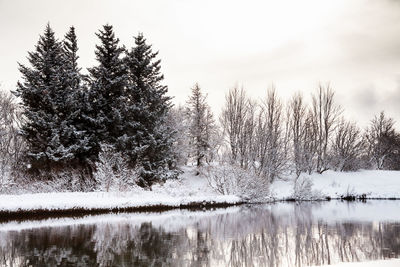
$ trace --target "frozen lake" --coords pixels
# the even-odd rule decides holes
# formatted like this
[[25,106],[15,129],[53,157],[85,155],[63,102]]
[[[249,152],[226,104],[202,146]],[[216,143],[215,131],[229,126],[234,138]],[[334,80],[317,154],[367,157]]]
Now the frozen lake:
[[396,266],[400,261],[381,261],[400,257],[400,201],[377,200],[364,202],[347,202],[335,201],[325,202],[281,203],[265,205],[253,205],[203,211],[174,210],[162,213],[133,213],[90,216],[75,218],[65,218],[25,221],[10,221],[0,223],[0,265],[13,266],[178,266],[313,266],[354,262],[375,261],[375,265]]

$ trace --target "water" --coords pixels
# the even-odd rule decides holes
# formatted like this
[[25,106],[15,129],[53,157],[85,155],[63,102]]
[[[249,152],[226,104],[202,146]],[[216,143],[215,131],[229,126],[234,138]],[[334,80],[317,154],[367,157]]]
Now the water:
[[205,211],[182,211],[178,210],[161,213],[112,214],[74,218],[63,218],[38,221],[6,222],[0,224],[0,265],[11,266],[295,266],[324,265],[345,262],[359,262],[383,259],[400,258],[400,201],[386,201],[351,202],[332,201],[328,202],[288,203],[280,203],[269,205],[255,205]]

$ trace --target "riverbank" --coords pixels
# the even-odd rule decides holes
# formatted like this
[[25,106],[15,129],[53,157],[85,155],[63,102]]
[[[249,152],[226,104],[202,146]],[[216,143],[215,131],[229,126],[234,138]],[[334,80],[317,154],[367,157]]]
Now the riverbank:
[[22,195],[4,195],[0,196],[0,222],[3,218],[7,220],[13,219],[69,216],[79,216],[89,214],[103,214],[113,212],[161,212],[176,209],[191,209],[219,208],[233,206],[243,204],[243,202],[239,197],[232,195],[209,195],[184,197],[174,196],[147,191],[139,192],[91,192],[83,193],[79,192],[59,193],[26,194]]
[[[162,185],[155,185],[149,190],[145,190],[139,187],[129,191],[121,192],[64,192],[9,195],[0,195],[0,218],[4,219],[49,216],[71,216],[87,214],[99,214],[111,212],[158,211],[165,211],[173,209],[196,209],[233,206],[253,201],[237,195],[222,195],[218,193],[209,186],[207,178],[201,175],[195,175],[196,170],[186,166],[180,179],[168,181]],[[302,175],[298,180],[301,185],[295,190],[293,179],[277,180],[271,185],[270,194],[262,202],[269,202],[291,200],[300,201],[336,199],[351,199],[355,198],[368,199],[400,199],[400,172],[396,171],[363,171],[344,173],[329,171],[322,174]]]
[[196,170],[187,166],[184,171],[179,180],[170,180],[161,185],[156,185],[152,186],[151,190],[145,190],[139,187],[129,189],[129,191],[107,192],[65,192],[43,193],[26,194],[0,195],[0,218],[25,218],[45,216],[71,216],[89,214],[100,214],[112,212],[157,211],[165,211],[178,208],[183,209],[196,209],[233,206],[243,203],[242,199],[235,195],[223,195],[219,194],[209,187],[207,180],[204,176],[195,175]]

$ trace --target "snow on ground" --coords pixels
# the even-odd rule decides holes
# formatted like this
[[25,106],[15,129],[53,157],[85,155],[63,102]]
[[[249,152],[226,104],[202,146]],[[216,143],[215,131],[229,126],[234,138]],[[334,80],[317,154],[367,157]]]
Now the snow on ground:
[[[36,210],[58,210],[81,209],[89,210],[96,209],[137,208],[156,206],[173,207],[193,203],[226,203],[233,204],[241,201],[240,197],[233,195],[221,195],[208,186],[208,180],[202,175],[196,176],[194,167],[185,167],[180,179],[168,181],[162,185],[154,185],[151,191],[138,188],[123,192],[78,192],[25,194],[17,195],[0,195],[0,211],[6,211],[10,212]],[[319,174],[305,175],[299,179],[311,181],[311,193],[303,195],[300,199],[316,199],[316,195],[320,198],[330,197],[337,198],[348,195],[361,195],[365,194],[367,198],[400,198],[400,171],[363,171],[347,173],[329,171]],[[286,181],[278,180],[271,185],[271,194],[274,200],[281,200],[293,198],[294,187],[292,179]]]
[[154,185],[151,190],[144,190],[140,188],[130,191],[122,192],[76,192],[54,193],[44,193],[13,195],[0,195],[0,211],[55,210],[82,209],[88,210],[97,209],[129,208],[159,206],[172,207],[178,207],[185,204],[209,202],[234,204],[240,201],[239,197],[232,195],[219,195],[210,188],[209,189],[206,177],[193,175],[194,171],[189,168],[185,168],[185,172],[179,180],[171,180],[162,185]]
[[386,260],[381,260],[362,262],[342,263],[331,265],[328,266],[332,267],[374,267],[378,266],[383,267],[396,267],[400,266],[400,259],[388,259]]
[[[360,196],[365,194],[367,198],[400,198],[400,171],[361,170],[356,172],[341,172],[327,171],[322,174],[301,175],[303,176],[299,179],[309,179],[312,183],[312,188],[314,194],[318,194],[324,197],[339,198],[347,195]],[[293,181],[284,181],[280,180],[275,182],[271,186],[271,191],[274,198],[278,200],[292,198],[293,192]]]

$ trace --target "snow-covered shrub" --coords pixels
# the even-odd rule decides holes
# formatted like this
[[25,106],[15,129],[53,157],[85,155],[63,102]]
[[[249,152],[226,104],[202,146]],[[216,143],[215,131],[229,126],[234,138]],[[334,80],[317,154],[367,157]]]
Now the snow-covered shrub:
[[102,149],[99,155],[99,160],[96,164],[96,171],[94,174],[94,178],[96,182],[96,189],[102,191],[122,191],[126,190],[135,186],[138,178],[138,172],[134,169],[128,167],[127,161],[123,155],[119,152],[115,151],[112,146],[106,145],[102,145],[101,148]]
[[11,177],[12,179],[7,191],[2,193],[16,194],[31,193],[63,192],[86,192],[95,190],[93,179],[87,179],[89,170],[72,168],[64,168],[60,170],[51,172],[47,171],[41,171],[35,174],[31,174],[22,171],[18,172],[13,172]]
[[95,187],[93,180],[87,179],[88,174],[82,169],[75,169],[65,168],[58,172],[52,174],[53,178],[47,183],[53,184],[52,188],[58,188],[58,191],[62,191],[83,192],[93,191]]
[[269,183],[264,179],[258,176],[253,172],[249,170],[245,170],[239,167],[226,163],[221,163],[220,165],[210,166],[207,167],[204,174],[208,180],[209,186],[219,193],[225,195],[232,194],[240,197],[245,200],[260,201],[265,200],[269,195]]
[[[10,175],[4,176],[0,179],[0,194],[14,194],[37,193],[60,192],[89,191],[93,191],[93,183],[91,184],[83,183],[87,180],[82,179],[82,174],[78,170],[70,169],[65,169],[59,172],[34,175],[31,175],[24,172],[14,172]],[[49,177],[50,174],[51,179],[38,179],[38,177]]]
[[312,180],[308,177],[304,176],[300,176],[299,178],[295,179],[294,184],[293,190],[292,197],[293,198],[297,200],[313,200],[322,199],[323,197],[321,192],[317,190],[312,190],[313,184]]

